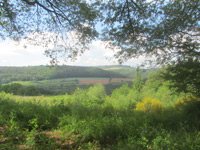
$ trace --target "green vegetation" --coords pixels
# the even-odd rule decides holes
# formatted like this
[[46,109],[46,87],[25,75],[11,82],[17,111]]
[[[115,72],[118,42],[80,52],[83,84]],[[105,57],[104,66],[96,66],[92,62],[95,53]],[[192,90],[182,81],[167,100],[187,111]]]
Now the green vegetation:
[[[128,77],[119,73],[101,69],[102,68],[92,67],[68,66],[57,66],[53,67],[39,66],[32,66],[30,67],[0,67],[0,83],[4,85],[0,89],[0,90],[8,93],[12,93],[15,95],[25,95],[29,96],[38,95],[53,95],[64,94],[66,93],[71,94],[78,88],[86,89],[98,82],[99,81],[90,82],[90,80],[108,80],[105,85],[106,93],[110,95],[113,90],[121,86],[125,83],[131,82],[127,81],[117,83],[113,83],[111,79],[118,78],[126,78]],[[31,88],[36,91],[31,93],[26,91]],[[80,80],[85,80],[85,83],[80,82]],[[15,86],[21,86],[17,88],[17,92]],[[11,83],[18,83],[16,84],[10,84]]]
[[141,82],[141,77],[138,70],[137,81],[130,86],[126,84],[115,90],[108,96],[103,85],[97,84],[87,89],[82,89],[78,88],[73,94],[69,94],[56,96],[41,96],[29,97],[15,96],[8,94],[0,93],[0,130],[1,134],[0,143],[1,141],[0,149],[4,149],[8,148],[15,149],[79,149],[92,149],[106,150],[113,149],[127,149],[147,150],[151,149],[158,150],[189,150],[200,149],[200,131],[199,127],[200,121],[199,117],[200,113],[200,98],[189,93],[177,92],[171,86],[172,83],[163,79],[160,71],[151,74],[146,82]]
[[[132,78],[135,78],[136,69],[129,67],[125,66],[121,66],[119,70],[114,70],[110,69],[118,66],[94,67],[67,66],[47,67],[45,66],[33,66],[29,67],[0,67],[0,81],[3,85],[0,90],[8,93],[12,93],[15,95],[22,95],[33,96],[33,94],[28,94],[25,89],[31,87],[37,89],[38,93],[34,95],[56,95],[68,93],[68,94],[72,94],[77,88],[86,89],[95,84],[96,83],[100,83],[105,80],[107,81],[103,82],[106,92],[109,96],[113,91],[113,90],[121,86],[125,83],[132,84]],[[141,70],[142,74],[142,80],[146,79],[148,74],[154,71],[153,69],[151,70]],[[17,91],[11,90],[16,88],[14,86],[9,84],[14,83],[21,84]],[[115,78],[119,79],[119,82],[114,82]],[[13,88],[8,88],[11,86],[13,86]],[[125,80],[122,79],[127,79],[127,81]]]
[[12,84],[0,85],[0,91],[3,92],[7,93],[11,93],[15,95],[28,96],[32,96],[47,95],[51,95],[55,94],[55,92],[41,88],[38,88],[32,85],[26,86],[23,85],[18,83],[10,83]]
[[[20,42],[24,38],[32,44],[44,47],[46,56],[51,57],[51,64],[58,64],[59,58],[66,60],[77,58],[89,48],[92,41],[98,38],[106,42],[106,46],[118,51],[113,55],[122,63],[132,58],[137,58],[141,56],[154,56],[155,60],[149,61],[158,65],[171,64],[156,73],[151,73],[145,83],[138,69],[136,75],[136,81],[131,86],[126,84],[115,90],[108,96],[103,85],[99,84],[87,89],[77,88],[73,93],[60,96],[23,97],[0,93],[0,149],[79,149],[104,149],[169,150],[195,150],[200,149],[200,73],[200,50],[200,19],[199,14],[200,0],[176,0],[172,1],[166,0],[157,1],[117,0],[100,1],[70,0],[61,1],[37,0],[33,1],[27,0],[12,2],[14,1],[0,0],[0,37],[8,37]],[[42,67],[14,68],[0,68],[0,84],[16,81],[37,81],[55,79],[61,79],[73,77],[100,77],[109,78],[120,77],[126,77],[117,73],[121,69],[103,69],[87,67],[83,68],[79,67],[74,71],[74,67],[59,66],[54,68],[46,68]],[[20,92],[15,88],[24,89],[30,96],[37,92],[37,88],[32,86],[24,88],[22,84],[2,85],[3,91],[15,93]],[[97,23],[103,24],[103,29],[98,31]],[[67,33],[73,32],[72,40]],[[123,70],[125,75],[130,74]],[[113,70],[112,72],[106,70]]]
[[124,78],[127,77],[118,73],[108,71],[100,69],[100,68],[93,67],[89,67],[69,66],[58,66],[54,67],[38,66],[32,66],[30,67],[0,67],[0,83],[2,84],[9,83],[13,81],[37,81],[54,79],[73,78],[81,78],[85,77],[90,78]]
[[[28,86],[33,86],[39,90],[42,95],[55,95],[69,93],[67,94],[72,94],[77,88],[86,89],[94,85],[94,83],[90,83],[90,81],[96,81],[98,84],[98,81],[105,80],[109,81],[109,78],[67,78],[65,79],[56,79],[37,81],[15,81],[14,83],[20,84],[27,87]],[[109,82],[106,84],[104,84],[105,89],[107,94],[110,95],[114,89],[121,87],[122,85],[126,83],[130,84],[133,82],[131,81],[122,81],[118,82]],[[78,81],[83,80],[87,82],[85,83],[81,83]],[[12,93],[16,95],[16,94],[11,91],[7,93]],[[2,91],[7,92],[6,90],[2,90]],[[21,95],[21,94],[17,94],[19,95]],[[7,86],[6,84],[5,86]]]
[[166,68],[162,70],[162,75],[164,79],[169,81],[173,83],[171,86],[172,87],[176,87],[177,92],[189,92],[194,94],[195,95],[200,96],[200,62],[197,60],[190,59],[186,61],[180,61],[175,65],[170,65],[166,67]]

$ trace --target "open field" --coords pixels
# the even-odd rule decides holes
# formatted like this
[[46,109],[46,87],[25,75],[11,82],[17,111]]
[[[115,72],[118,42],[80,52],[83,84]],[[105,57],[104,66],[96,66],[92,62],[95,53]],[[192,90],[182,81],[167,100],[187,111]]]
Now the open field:
[[100,78],[102,79],[94,78],[86,78],[84,79],[80,79],[81,80],[78,79],[80,84],[86,83],[87,84],[106,84],[114,82],[131,82],[134,80],[130,78]]
[[118,70],[123,68],[117,67],[112,67],[110,68],[106,68],[103,70]]

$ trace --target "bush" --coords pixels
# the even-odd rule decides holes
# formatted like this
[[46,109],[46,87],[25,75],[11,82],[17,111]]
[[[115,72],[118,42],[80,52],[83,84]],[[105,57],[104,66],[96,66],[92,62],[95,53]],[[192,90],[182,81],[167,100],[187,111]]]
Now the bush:
[[162,104],[159,100],[153,99],[149,97],[147,97],[142,101],[144,102],[137,103],[136,106],[136,110],[144,111],[149,112],[157,112],[162,110]]
[[198,101],[198,98],[194,96],[185,96],[181,99],[178,99],[176,104],[175,105],[176,108],[180,108],[186,105],[186,104]]
[[16,83],[12,83],[10,84],[3,85],[0,87],[0,91],[2,91],[8,93],[12,93],[14,95],[33,96],[37,96],[41,94],[38,88],[37,88],[33,86],[24,86],[20,84]]
[[25,95],[30,96],[36,96],[40,95],[40,93],[38,89],[36,87],[32,86],[28,86],[25,91]]
[[95,103],[100,104],[104,103],[106,97],[106,93],[103,85],[102,84],[98,84],[94,86],[89,88],[88,93],[87,91],[88,98],[91,103]]

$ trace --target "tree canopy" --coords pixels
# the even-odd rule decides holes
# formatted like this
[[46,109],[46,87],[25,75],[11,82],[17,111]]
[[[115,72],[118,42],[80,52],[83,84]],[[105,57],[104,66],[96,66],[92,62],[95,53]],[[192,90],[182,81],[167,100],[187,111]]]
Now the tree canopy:
[[[103,40],[111,47],[118,50],[115,56],[119,61],[121,63],[131,58],[143,55],[148,56],[154,56],[157,60],[158,64],[170,63],[179,59],[180,60],[184,61],[192,58],[199,61],[200,57],[200,0],[162,0],[158,1],[146,0],[87,0],[89,1],[83,0],[26,0],[14,1],[0,0],[0,33],[1,37],[12,37],[17,40],[24,38],[30,41],[34,44],[43,44],[46,48],[46,55],[52,58],[52,63],[56,63],[57,58],[61,57],[68,58],[75,58],[86,50],[90,42],[97,38]],[[102,32],[96,29],[96,23],[102,23],[103,28]],[[49,48],[49,44],[53,44],[53,49]]]
[[107,11],[107,15],[104,21],[105,21],[106,25],[104,33],[104,39],[110,42],[110,46],[121,49],[116,56],[122,62],[125,60],[142,55],[152,55],[156,57],[159,64],[162,64],[167,62],[179,59],[184,60],[192,57],[199,60],[200,52],[200,45],[199,41],[200,37],[200,0],[170,0],[150,1],[118,0],[116,1],[109,1],[106,5],[105,10]]
[[178,61],[177,65],[169,66],[161,71],[161,77],[171,82],[172,83],[171,85],[172,89],[174,86],[178,92],[191,93],[194,95],[199,96],[200,96],[200,63],[199,61],[190,59],[191,60],[185,61]]
[[69,58],[75,58],[79,53],[83,53],[85,49],[87,49],[90,42],[98,35],[95,29],[95,25],[98,14],[96,9],[83,0],[43,0],[21,0],[17,1],[13,0],[0,0],[0,34],[2,38],[10,37],[16,40],[26,39],[30,43],[36,45],[40,45],[45,46],[46,50],[45,54],[52,59],[52,63],[56,63],[56,59],[63,56]]

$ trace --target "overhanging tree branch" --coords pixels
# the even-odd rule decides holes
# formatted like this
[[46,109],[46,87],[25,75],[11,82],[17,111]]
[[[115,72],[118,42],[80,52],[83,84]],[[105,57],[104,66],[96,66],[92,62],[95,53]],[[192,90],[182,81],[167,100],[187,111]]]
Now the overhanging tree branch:
[[51,7],[50,8],[52,9],[50,9],[44,5],[42,4],[37,0],[36,0],[32,2],[31,2],[28,0],[21,0],[27,3],[28,5],[32,5],[32,6],[36,4],[45,10],[49,13],[51,13],[55,14],[61,24],[61,20],[60,22],[59,17],[60,17],[68,21],[69,24],[74,27],[73,23],[72,23],[64,13],[62,10],[57,7],[51,2],[49,0],[45,0],[48,2],[46,3],[49,3]]
[[141,8],[137,3],[132,0],[131,1],[136,7],[136,9],[137,7],[139,11],[140,10],[144,13],[145,12],[144,9]]
[[23,1],[29,5],[35,5],[37,1],[38,0],[33,1],[25,0],[21,0]]

